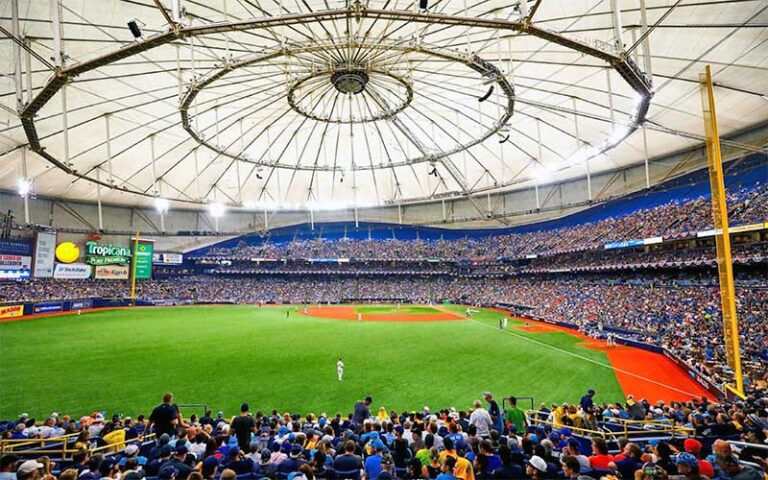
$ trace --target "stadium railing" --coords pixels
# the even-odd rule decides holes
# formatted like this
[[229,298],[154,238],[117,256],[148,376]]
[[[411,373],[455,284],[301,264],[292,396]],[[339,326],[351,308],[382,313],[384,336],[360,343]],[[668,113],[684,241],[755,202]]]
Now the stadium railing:
[[555,423],[541,418],[544,414],[548,416],[550,412],[546,412],[534,410],[527,410],[526,414],[531,426],[549,427],[553,432],[567,427],[572,433],[582,437],[599,437],[609,441],[621,436],[631,439],[647,440],[652,436],[691,436],[695,433],[693,429],[665,422],[638,420],[611,419],[616,421],[598,423],[603,427],[597,430],[571,426],[562,426],[555,429]]
[[[70,446],[80,433],[75,433],[67,435],[42,439],[14,439],[0,440],[0,456],[11,453],[18,456],[38,456],[45,455],[55,457],[64,460],[71,460],[73,454],[78,453],[80,450]],[[155,433],[126,440],[118,443],[105,444],[94,447],[90,447],[88,451],[91,455],[97,453],[105,453],[122,450],[126,446],[133,443],[138,443],[142,445],[155,438]]]

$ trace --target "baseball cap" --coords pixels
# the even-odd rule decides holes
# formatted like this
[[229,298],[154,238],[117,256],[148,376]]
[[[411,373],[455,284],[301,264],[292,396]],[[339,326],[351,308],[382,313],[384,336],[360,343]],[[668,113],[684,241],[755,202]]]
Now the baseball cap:
[[528,465],[530,465],[537,470],[543,473],[547,471],[547,464],[545,460],[539,456],[533,455],[527,462]]
[[187,454],[188,452],[186,445],[182,444],[178,445],[176,445],[174,452],[177,455]]
[[211,469],[220,465],[218,458],[213,455],[212,455],[208,457],[203,461],[203,467],[207,469]]
[[125,454],[129,456],[136,455],[139,451],[140,450],[138,445],[136,444],[131,444],[125,447]]
[[697,440],[689,438],[684,441],[684,450],[689,453],[698,454],[702,448],[702,443]]
[[165,445],[160,449],[159,456],[161,457],[165,457],[170,456],[173,452],[173,448],[169,445]]
[[262,450],[260,457],[262,463],[266,463],[270,461],[271,455],[270,451],[266,449]]
[[369,396],[366,396],[365,399],[366,402],[372,403],[373,401],[373,397]]
[[682,464],[687,466],[690,468],[694,468],[698,466],[698,462],[696,458],[690,453],[685,452],[677,455],[674,460],[676,465],[680,465]]
[[231,446],[227,452],[228,456],[233,457],[239,454],[240,451],[239,446]]
[[572,433],[570,429],[566,428],[561,428],[558,433],[563,436],[569,437],[572,436]]
[[249,404],[244,402],[241,406],[241,412],[245,412],[249,411]]
[[29,473],[40,468],[44,468],[44,465],[34,460],[27,460],[21,464],[18,468],[17,473]]
[[175,477],[179,472],[177,469],[170,465],[166,465],[160,469],[158,475],[158,479],[163,480],[169,480]]
[[296,444],[291,447],[291,449],[290,453],[292,457],[296,457],[300,455],[301,454],[303,450],[301,446],[297,444]]

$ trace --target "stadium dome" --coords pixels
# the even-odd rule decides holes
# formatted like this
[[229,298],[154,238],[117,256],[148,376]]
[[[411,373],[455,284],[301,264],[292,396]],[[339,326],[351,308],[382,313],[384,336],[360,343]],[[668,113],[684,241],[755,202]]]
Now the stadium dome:
[[[51,197],[127,205],[196,208],[207,203],[254,209],[311,209],[396,205],[526,189],[537,190],[539,184],[579,178],[642,163],[704,142],[697,74],[710,63],[716,75],[721,134],[727,135],[763,123],[768,117],[765,35],[768,6],[762,1],[677,2],[646,0],[637,2],[565,0],[459,2],[455,0],[408,2],[384,0],[308,0],[300,2],[214,1],[69,1],[53,11],[49,2],[6,2],[0,7],[6,48],[2,49],[2,161],[0,188]],[[723,140],[724,146],[755,150],[738,142]]]

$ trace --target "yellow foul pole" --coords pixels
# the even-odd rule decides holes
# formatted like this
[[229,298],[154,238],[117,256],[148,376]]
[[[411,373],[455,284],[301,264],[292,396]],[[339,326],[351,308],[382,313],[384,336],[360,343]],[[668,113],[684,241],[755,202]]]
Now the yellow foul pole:
[[714,93],[710,66],[707,64],[705,71],[700,76],[702,103],[711,191],[718,271],[727,362],[734,374],[734,385],[725,385],[728,390],[739,397],[745,398],[741,365],[738,323],[735,302],[735,295],[727,208],[719,136],[716,114]]
[[132,262],[131,269],[131,290],[130,295],[131,303],[135,305],[136,289],[136,276],[137,262],[138,248],[140,233],[141,232],[137,231],[136,236],[134,240],[134,246]]

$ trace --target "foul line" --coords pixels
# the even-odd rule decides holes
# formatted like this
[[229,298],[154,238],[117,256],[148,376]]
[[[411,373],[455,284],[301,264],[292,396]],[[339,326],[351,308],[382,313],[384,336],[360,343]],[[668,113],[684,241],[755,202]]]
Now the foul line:
[[[580,359],[627,375],[677,392],[689,395],[693,398],[697,398],[701,395],[689,392],[681,389],[637,374],[584,356],[577,353],[568,351],[561,348],[534,339],[509,330],[503,330],[503,332],[536,344]],[[469,318],[469,320],[478,324],[484,327],[490,328],[498,331],[498,328],[475,319]]]

